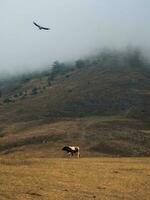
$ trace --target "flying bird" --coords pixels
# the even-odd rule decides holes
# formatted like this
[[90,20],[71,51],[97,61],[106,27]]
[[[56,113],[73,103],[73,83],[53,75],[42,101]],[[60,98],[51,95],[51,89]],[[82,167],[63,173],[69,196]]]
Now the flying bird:
[[43,27],[39,25],[35,22],[32,23],[39,28],[40,30],[44,29],[42,30],[50,30],[50,28]]

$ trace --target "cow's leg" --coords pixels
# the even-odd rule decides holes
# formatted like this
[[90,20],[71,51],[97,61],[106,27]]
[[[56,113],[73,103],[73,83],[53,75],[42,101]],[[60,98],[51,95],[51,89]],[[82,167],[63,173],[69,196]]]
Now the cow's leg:
[[78,150],[77,154],[77,158],[81,157],[80,156],[80,152]]
[[73,153],[74,153],[72,150],[71,155],[73,158]]
[[68,156],[71,157],[72,157],[71,152],[68,152]]

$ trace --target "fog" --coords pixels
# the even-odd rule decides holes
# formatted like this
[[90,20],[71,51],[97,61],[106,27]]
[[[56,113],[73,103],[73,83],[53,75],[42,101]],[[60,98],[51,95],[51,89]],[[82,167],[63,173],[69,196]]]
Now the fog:
[[[150,14],[149,10],[150,6],[150,1],[146,0],[127,0],[123,1],[117,0],[37,0],[0,0],[0,17],[1,21],[0,34],[0,76],[14,74],[14,75],[26,72],[30,72],[36,70],[41,70],[51,66],[51,65],[55,60],[64,61],[69,61],[74,60],[86,55],[91,54],[102,48],[123,48],[129,46],[134,46],[139,47],[149,55],[150,49],[149,40],[150,32],[150,28],[149,24]],[[33,20],[43,26],[50,27],[50,31],[39,30],[36,26],[33,25]]]

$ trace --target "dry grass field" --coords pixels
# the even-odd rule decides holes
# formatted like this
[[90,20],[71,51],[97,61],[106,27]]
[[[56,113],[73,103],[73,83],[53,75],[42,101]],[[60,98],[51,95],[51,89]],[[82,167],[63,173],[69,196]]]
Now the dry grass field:
[[[138,120],[125,119],[117,116],[107,117],[95,117],[68,119],[53,121],[42,122],[36,121],[19,123],[1,124],[0,151],[0,200],[87,200],[95,199],[100,200],[150,200],[150,157],[150,128],[149,123]],[[61,149],[65,144],[74,145],[79,145],[81,148],[81,158],[67,158]]]
[[18,159],[4,158],[0,157],[0,200],[78,200],[94,199],[103,200],[146,200],[150,199],[150,158],[106,158],[101,157],[97,158],[82,158],[78,159],[74,158],[71,159],[67,158],[42,158],[26,159],[22,158]]

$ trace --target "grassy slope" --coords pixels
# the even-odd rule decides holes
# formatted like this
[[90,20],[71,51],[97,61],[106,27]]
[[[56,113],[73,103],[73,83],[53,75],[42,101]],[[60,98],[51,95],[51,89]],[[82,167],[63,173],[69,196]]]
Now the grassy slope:
[[[0,121],[28,121],[56,117],[75,117],[97,115],[103,116],[104,115],[117,115],[119,114],[130,117],[145,119],[149,119],[150,113],[150,78],[149,73],[150,71],[142,68],[122,68],[102,67],[95,65],[97,66],[89,66],[82,69],[75,69],[67,74],[56,77],[48,87],[47,76],[44,75],[40,77],[34,77],[30,80],[19,85],[16,90],[10,91],[10,93],[1,98],[0,112],[4,114],[0,116]],[[7,96],[13,101],[9,103],[3,103],[3,101]],[[32,90],[36,87],[37,89],[37,94],[33,95]],[[13,95],[20,93],[22,90],[22,95],[14,98]]]
[[0,190],[0,200],[28,200],[26,199],[35,200],[62,200],[67,199],[74,200],[78,199],[80,200],[89,199],[118,200],[122,199],[129,200],[148,200],[150,195],[149,187],[150,183],[150,159],[146,158],[93,158],[71,159],[22,159],[17,160],[13,159],[0,159],[0,181],[1,185]]
[[[98,64],[95,64],[78,69],[72,69],[68,72],[55,77],[48,86],[48,74],[37,75],[24,79],[16,80],[7,84],[4,95],[0,99],[0,153],[9,153],[17,150],[19,154],[29,152],[36,155],[47,156],[50,151],[52,156],[60,156],[55,154],[55,148],[60,149],[64,144],[81,145],[84,155],[112,155],[133,156],[150,155],[150,94],[150,79],[149,70],[141,67],[116,67],[105,66],[103,67]],[[3,101],[9,98],[12,101],[8,103]],[[37,94],[33,93],[35,87]]]
[[63,153],[61,151],[62,146],[66,144],[73,145],[79,145],[81,148],[81,156],[97,156],[101,155],[124,156],[146,156],[150,155],[150,127],[149,123],[138,120],[133,120],[121,118],[120,116],[116,117],[92,117],[71,119],[67,119],[55,121],[47,121],[47,123],[40,122],[36,121],[23,123],[13,123],[3,129],[3,136],[0,140],[0,151],[1,155],[6,156],[13,157],[17,157],[23,154],[27,157],[63,157]]

